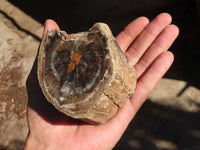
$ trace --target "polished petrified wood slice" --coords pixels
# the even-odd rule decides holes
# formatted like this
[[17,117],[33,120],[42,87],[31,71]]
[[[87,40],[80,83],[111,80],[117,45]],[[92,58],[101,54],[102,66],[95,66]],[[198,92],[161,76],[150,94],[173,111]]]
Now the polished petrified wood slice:
[[108,26],[103,23],[96,23],[88,32],[84,32],[73,34],[68,34],[63,31],[59,31],[55,29],[49,30],[43,39],[40,47],[38,59],[38,76],[39,82],[46,99],[56,107],[60,111],[71,117],[83,120],[87,122],[94,123],[103,124],[115,115],[119,108],[123,105],[126,100],[128,100],[133,93],[136,85],[136,75],[133,66],[119,47]]

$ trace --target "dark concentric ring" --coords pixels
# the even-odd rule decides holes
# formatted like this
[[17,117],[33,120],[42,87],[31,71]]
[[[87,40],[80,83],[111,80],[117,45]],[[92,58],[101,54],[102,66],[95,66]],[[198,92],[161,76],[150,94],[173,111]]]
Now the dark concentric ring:
[[[106,39],[99,33],[86,33],[85,35],[76,40],[73,39],[64,41],[67,42],[72,42],[73,40],[74,45],[72,49],[68,49],[66,50],[64,46],[62,51],[58,51],[54,50],[52,53],[50,66],[57,80],[60,84],[58,88],[59,88],[61,93],[62,93],[62,96],[60,100],[66,100],[67,97],[70,96],[78,95],[86,93],[92,90],[103,77],[104,74],[107,66],[106,59],[108,52],[106,45]],[[74,59],[75,53],[78,57]]]

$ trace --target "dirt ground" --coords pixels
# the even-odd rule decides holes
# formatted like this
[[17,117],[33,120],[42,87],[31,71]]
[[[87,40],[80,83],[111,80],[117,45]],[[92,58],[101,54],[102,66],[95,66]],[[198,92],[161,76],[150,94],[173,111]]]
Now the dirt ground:
[[[41,28],[42,32],[42,26],[38,23],[34,24],[34,20],[29,17],[6,1],[0,1],[0,150],[12,150],[23,149],[24,144],[28,131],[27,119],[26,115],[27,111],[27,94],[25,84],[26,79],[30,71],[33,62],[35,58],[39,41],[37,37],[37,31],[34,35],[30,34],[35,30],[35,27]],[[22,19],[28,20],[35,26],[31,28],[24,25],[21,31],[20,29],[21,23],[24,24]],[[16,18],[12,16],[14,13],[17,17]],[[5,9],[7,11],[1,11]],[[27,31],[26,26],[28,29]]]
[[[86,1],[59,0],[58,4],[49,3],[47,8],[45,3],[35,0],[26,1],[22,0],[19,2],[12,0],[1,0],[0,3],[0,150],[18,150],[23,149],[24,144],[28,131],[28,127],[26,115],[27,111],[27,102],[28,102],[25,84],[26,79],[36,56],[38,46],[41,39],[42,28],[42,24],[46,18],[54,18],[62,28],[66,30],[66,24],[68,32],[75,32],[87,30],[94,22],[101,21],[108,23],[113,31],[115,35],[130,21],[139,16],[145,15],[151,19],[157,14],[163,11],[170,12],[174,18],[174,23],[180,27],[181,32],[179,37],[172,47],[175,57],[174,65],[159,83],[148,99],[129,126],[119,142],[114,149],[157,150],[200,150],[200,79],[199,81],[200,72],[199,67],[200,63],[199,58],[200,55],[199,36],[200,29],[198,0],[188,1],[156,0],[152,2],[148,1],[137,1],[126,0],[127,4],[123,1],[118,0],[113,3],[103,0],[97,4],[90,0]],[[91,10],[84,11],[88,6]]]

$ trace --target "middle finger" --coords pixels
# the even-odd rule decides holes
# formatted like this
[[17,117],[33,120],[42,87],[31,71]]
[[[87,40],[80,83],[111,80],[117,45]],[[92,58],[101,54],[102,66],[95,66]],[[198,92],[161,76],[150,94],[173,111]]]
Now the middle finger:
[[166,13],[161,13],[163,14],[158,15],[155,19],[150,22],[149,24],[143,31],[135,41],[126,52],[126,54],[129,58],[133,65],[135,65],[145,52],[151,44],[165,27],[171,23],[171,19],[172,20],[170,15]]

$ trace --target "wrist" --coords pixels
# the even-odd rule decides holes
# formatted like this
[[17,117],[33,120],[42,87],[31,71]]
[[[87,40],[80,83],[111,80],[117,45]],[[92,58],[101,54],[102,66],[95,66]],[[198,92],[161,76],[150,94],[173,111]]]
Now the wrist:
[[46,147],[45,147],[44,143],[40,142],[42,141],[37,140],[37,138],[35,138],[29,134],[26,141],[24,148],[24,150],[36,150],[34,149],[41,150],[46,149]]

